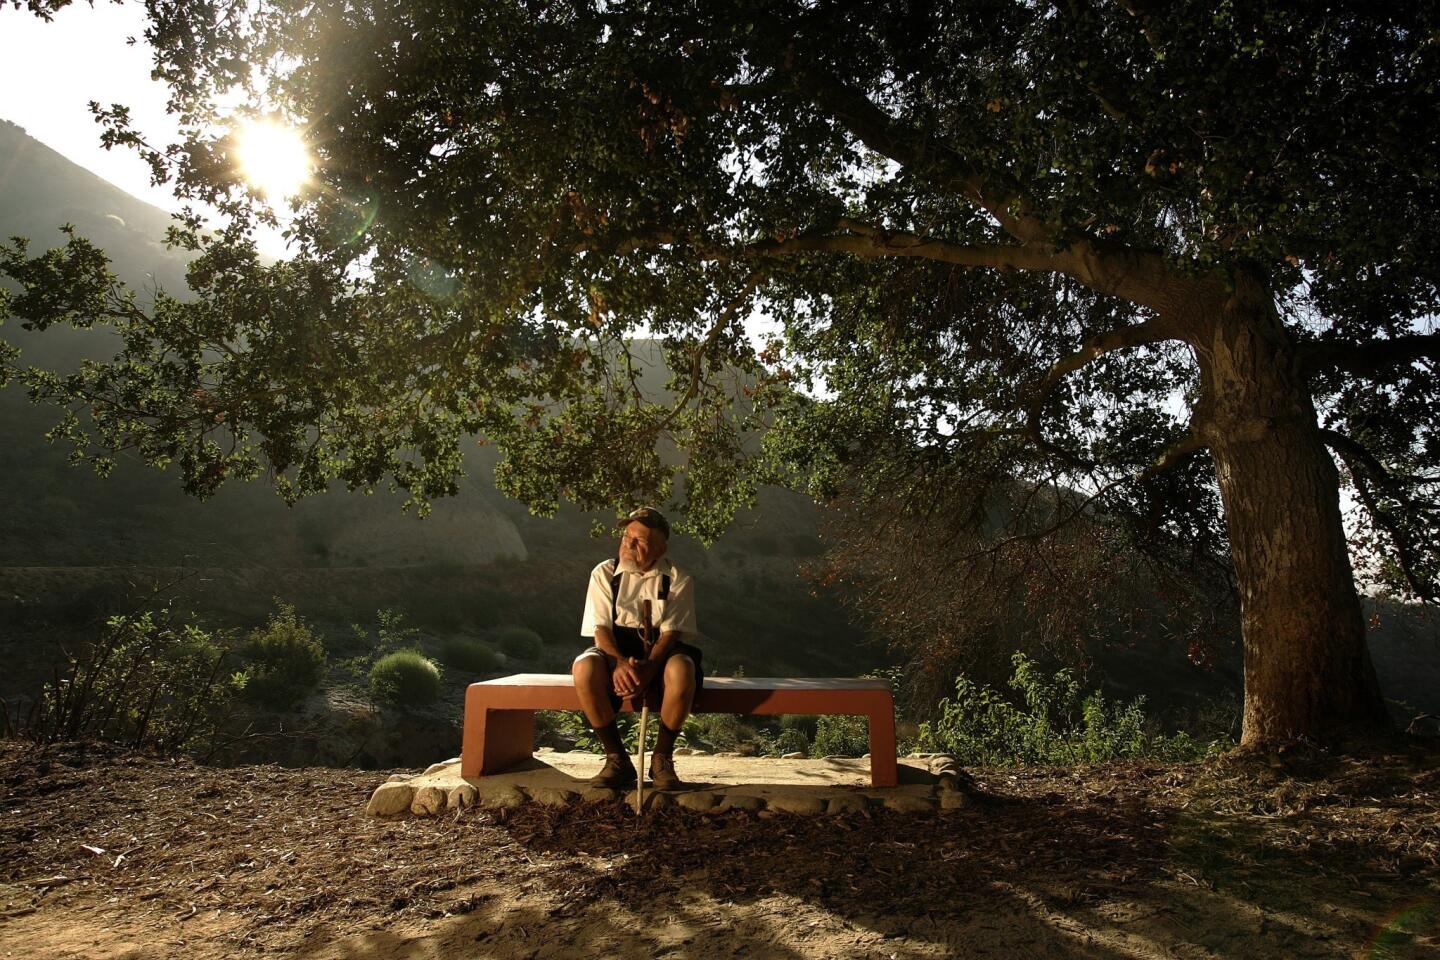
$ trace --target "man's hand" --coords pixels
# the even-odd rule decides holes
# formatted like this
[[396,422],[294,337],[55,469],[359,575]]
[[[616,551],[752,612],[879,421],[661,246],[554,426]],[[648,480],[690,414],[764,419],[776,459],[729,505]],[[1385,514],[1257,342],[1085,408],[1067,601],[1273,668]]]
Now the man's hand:
[[623,658],[618,660],[612,675],[613,689],[618,696],[627,697],[639,686],[639,675],[636,667],[637,661],[633,658]]
[[631,657],[619,660],[611,676],[615,692],[618,696],[629,697],[647,688],[657,675],[659,666],[658,662]]

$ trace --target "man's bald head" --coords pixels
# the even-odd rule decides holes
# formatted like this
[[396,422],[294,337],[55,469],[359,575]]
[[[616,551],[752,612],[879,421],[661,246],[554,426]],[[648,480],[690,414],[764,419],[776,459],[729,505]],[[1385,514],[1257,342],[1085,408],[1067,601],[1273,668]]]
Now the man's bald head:
[[668,548],[668,539],[665,532],[658,526],[648,524],[639,520],[633,520],[622,527],[619,557],[621,572],[644,572],[650,570],[665,554]]

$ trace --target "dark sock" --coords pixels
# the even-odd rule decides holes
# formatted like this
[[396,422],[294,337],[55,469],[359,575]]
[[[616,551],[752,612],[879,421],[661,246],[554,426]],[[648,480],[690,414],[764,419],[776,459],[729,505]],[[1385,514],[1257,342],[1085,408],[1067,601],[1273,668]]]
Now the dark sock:
[[592,727],[603,746],[607,754],[625,756],[627,752],[624,746],[616,724],[613,719],[610,723],[602,727]]
[[659,730],[654,752],[667,755],[671,754],[679,731],[669,728],[662,720],[659,725]]

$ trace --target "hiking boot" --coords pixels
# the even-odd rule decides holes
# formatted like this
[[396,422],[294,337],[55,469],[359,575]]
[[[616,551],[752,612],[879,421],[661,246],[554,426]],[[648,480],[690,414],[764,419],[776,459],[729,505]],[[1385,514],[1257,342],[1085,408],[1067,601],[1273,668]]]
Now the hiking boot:
[[673,758],[670,753],[652,753],[650,768],[650,778],[655,788],[661,790],[672,790],[681,786],[681,782],[676,773]]
[[605,763],[601,771],[587,782],[592,786],[601,788],[622,789],[635,784],[637,777],[635,767],[627,755],[607,754]]

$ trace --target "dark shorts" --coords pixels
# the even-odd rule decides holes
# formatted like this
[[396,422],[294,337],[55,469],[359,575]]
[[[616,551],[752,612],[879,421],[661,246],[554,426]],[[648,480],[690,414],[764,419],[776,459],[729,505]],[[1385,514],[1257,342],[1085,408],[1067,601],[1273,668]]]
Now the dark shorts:
[[[638,630],[617,626],[613,631],[618,649],[627,657],[644,658],[644,648]],[[695,666],[695,690],[697,694],[702,688],[704,679],[703,652],[698,648],[682,641],[678,641],[672,645],[666,659],[677,654],[683,654],[689,657]],[[580,655],[598,655],[606,661],[607,669],[613,672],[617,660],[593,644]],[[663,701],[664,694],[664,671],[662,667],[652,685]],[[618,710],[622,700],[610,687],[608,693],[612,708]]]

